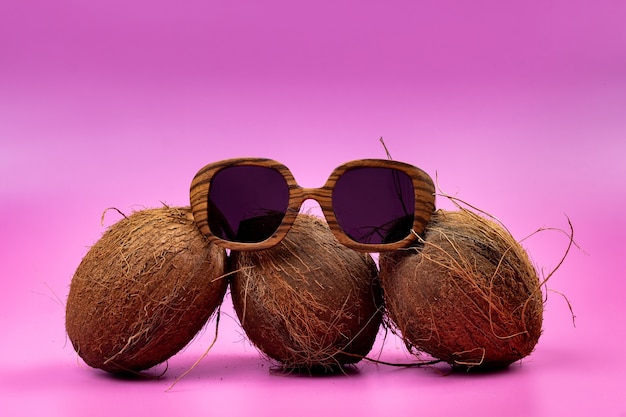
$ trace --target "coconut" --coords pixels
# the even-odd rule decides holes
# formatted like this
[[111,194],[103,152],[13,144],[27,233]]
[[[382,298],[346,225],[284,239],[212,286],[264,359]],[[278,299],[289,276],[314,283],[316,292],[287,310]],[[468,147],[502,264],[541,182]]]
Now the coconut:
[[503,368],[532,353],[541,334],[543,310],[543,298],[540,280],[526,252],[503,226],[464,208],[457,211],[437,211],[431,219],[420,247],[380,255],[380,277],[384,292],[388,320],[404,341],[409,350],[417,354],[426,353],[458,368],[480,370]]
[[261,251],[231,253],[231,296],[236,313],[249,340],[268,358],[277,361],[283,370],[330,371],[340,369],[342,365],[357,363],[371,350],[382,320],[383,305],[376,264],[369,254],[359,253],[338,243],[326,223],[313,216],[300,214],[287,235],[277,246]]
[[223,278],[226,258],[224,250],[208,243],[195,224],[189,208],[176,208],[164,207],[139,211],[113,224],[90,249],[82,260],[73,277],[66,306],[66,330],[75,350],[88,365],[110,372],[136,372],[150,368],[168,359],[188,344],[203,326],[220,304],[227,287],[227,279]]

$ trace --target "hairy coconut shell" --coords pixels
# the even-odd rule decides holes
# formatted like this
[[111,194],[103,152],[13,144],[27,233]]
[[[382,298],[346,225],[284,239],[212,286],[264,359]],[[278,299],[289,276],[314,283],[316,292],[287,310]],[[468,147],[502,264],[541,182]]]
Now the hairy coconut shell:
[[187,345],[206,322],[221,302],[227,287],[227,279],[223,278],[226,258],[224,250],[208,243],[195,225],[189,208],[163,208],[138,211],[111,226],[90,249],[78,267],[72,280],[66,307],[66,330],[75,350],[88,365],[110,372],[141,371],[163,362]]
[[380,255],[380,277],[384,291],[387,313],[392,324],[399,332],[410,351],[424,352],[460,368],[485,370],[504,367],[530,354],[533,350],[541,334],[543,307],[543,298],[539,278],[525,251],[502,226],[470,211],[462,209],[458,211],[436,211],[426,230],[422,247]]
[[370,256],[347,248],[336,241],[326,224],[315,217],[301,214],[281,243],[270,249],[252,252],[231,252],[231,269],[235,271],[231,281],[231,295],[236,312],[249,339],[263,354],[279,362],[284,369],[335,369],[340,365],[356,363],[371,350],[382,320],[382,298],[376,265]]

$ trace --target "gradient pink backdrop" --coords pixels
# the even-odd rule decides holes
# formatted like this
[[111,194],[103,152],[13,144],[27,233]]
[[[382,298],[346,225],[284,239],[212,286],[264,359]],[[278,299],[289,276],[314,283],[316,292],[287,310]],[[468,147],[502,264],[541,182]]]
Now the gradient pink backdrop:
[[[626,198],[626,2],[622,0],[436,1],[137,1],[22,0],[0,2],[0,416],[215,415],[264,415],[626,416],[624,300],[626,296],[624,207]],[[363,363],[355,375],[322,378],[280,377],[269,373],[269,365],[245,340],[226,298],[218,342],[207,358],[170,392],[164,392],[206,349],[212,340],[214,322],[185,350],[171,359],[164,378],[152,381],[119,380],[87,367],[78,359],[64,333],[64,304],[73,272],[88,249],[119,216],[109,212],[101,226],[101,213],[109,206],[126,212],[162,204],[187,205],[189,183],[195,171],[208,162],[234,156],[267,156],[286,163],[303,186],[320,186],[334,166],[351,159],[385,156],[378,138],[383,135],[393,157],[419,166],[437,178],[441,188],[498,216],[520,240],[540,227],[567,228],[567,216],[572,220],[578,245],[548,285],[569,297],[576,315],[575,328],[564,297],[549,292],[542,337],[534,354],[504,373],[442,376],[430,369],[398,369]],[[555,267],[568,242],[559,232],[543,232],[523,242],[537,265],[547,271]],[[375,346],[382,360],[410,361],[397,338]]]

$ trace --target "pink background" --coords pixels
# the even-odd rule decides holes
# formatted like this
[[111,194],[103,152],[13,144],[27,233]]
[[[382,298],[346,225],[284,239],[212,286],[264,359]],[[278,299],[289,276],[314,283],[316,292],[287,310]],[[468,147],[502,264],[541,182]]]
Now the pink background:
[[[624,299],[626,295],[624,205],[626,198],[626,2],[622,0],[328,1],[136,1],[25,0],[0,2],[0,416],[264,415],[626,416]],[[207,358],[170,392],[164,391],[208,348],[214,332],[214,322],[185,350],[171,359],[163,379],[144,381],[119,380],[87,367],[78,359],[64,333],[64,304],[73,272],[88,249],[119,216],[110,212],[101,226],[100,215],[109,206],[126,212],[162,204],[187,205],[189,180],[204,163],[235,156],[266,156],[287,164],[302,186],[320,186],[334,167],[350,159],[386,156],[377,138],[383,136],[394,158],[417,165],[437,178],[441,188],[498,216],[519,240],[540,227],[567,228],[566,215],[572,220],[578,245],[548,285],[570,298],[577,319],[574,328],[565,298],[549,292],[543,334],[533,354],[504,373],[442,376],[431,369],[399,369],[362,363],[354,375],[318,378],[276,376],[269,372],[270,365],[244,339],[227,297],[218,342]],[[538,266],[548,271],[556,265],[568,242],[559,232],[543,232],[523,243]],[[410,360],[398,338],[377,341],[374,353],[384,360],[402,362]]]

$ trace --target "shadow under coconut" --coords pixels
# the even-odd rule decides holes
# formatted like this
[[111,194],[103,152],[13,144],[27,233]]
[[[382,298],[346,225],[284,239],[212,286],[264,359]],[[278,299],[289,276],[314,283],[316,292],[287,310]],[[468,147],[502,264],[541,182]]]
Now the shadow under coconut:
[[358,375],[360,370],[354,365],[346,365],[334,367],[296,368],[289,369],[256,354],[247,355],[215,353],[207,355],[202,361],[196,364],[192,361],[177,364],[175,369],[170,368],[161,380],[173,381],[183,384],[186,378],[198,379],[213,379],[217,378],[221,381],[234,381],[239,382],[253,374],[269,378],[276,377],[311,378],[332,378]]
[[285,377],[328,378],[356,376],[360,374],[359,368],[354,364],[350,364],[348,365],[326,366],[320,366],[297,368],[289,368],[277,365],[270,368],[270,374],[272,375]]
[[164,363],[140,372],[130,371],[125,371],[107,372],[97,369],[93,369],[93,372],[103,379],[126,382],[155,382],[163,380],[164,376],[168,374],[168,365]]
[[400,365],[394,366],[386,372],[395,373],[402,373],[406,375],[407,372],[414,373],[415,377],[426,378],[430,380],[443,378],[445,379],[468,378],[477,379],[490,378],[490,379],[503,377],[508,378],[513,375],[523,372],[523,364],[513,364],[508,367],[495,369],[475,368],[471,370],[454,366],[444,362],[434,364],[429,364],[424,366]]
[[479,376],[506,375],[518,372],[520,372],[523,365],[519,363],[515,363],[507,366],[494,367],[484,366],[467,367],[463,366],[456,366],[454,365],[450,366],[450,374],[455,375],[464,375]]

